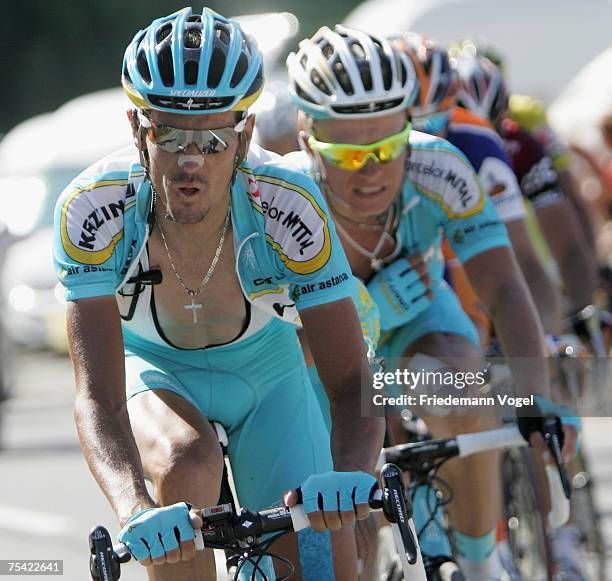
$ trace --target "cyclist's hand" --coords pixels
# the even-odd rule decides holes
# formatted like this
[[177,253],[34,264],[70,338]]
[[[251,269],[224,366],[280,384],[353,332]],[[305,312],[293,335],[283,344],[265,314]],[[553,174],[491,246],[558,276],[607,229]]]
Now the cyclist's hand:
[[143,565],[171,563],[191,560],[195,555],[195,531],[201,528],[203,524],[201,517],[195,509],[190,510],[186,503],[182,502],[170,506],[159,508],[148,508],[140,511],[128,519],[119,534],[118,539],[125,544],[136,559]]
[[528,415],[518,417],[518,426],[523,436],[534,448],[538,452],[543,453],[547,452],[548,448],[542,435],[539,431],[539,421],[542,417],[549,416],[554,416],[559,418],[561,422],[563,431],[563,444],[562,453],[564,462],[569,462],[576,453],[578,436],[579,436],[581,424],[580,419],[569,407],[556,403],[541,395],[535,395],[534,399],[535,403],[534,408],[529,409]]
[[402,257],[384,268],[373,277],[367,285],[367,289],[380,311],[380,326],[382,331],[388,331],[408,323],[423,311],[430,305],[433,298],[430,279],[423,262],[416,263],[408,257]]
[[[364,472],[339,472],[332,471],[322,474],[311,475],[301,486],[302,498],[304,509],[308,516],[311,528],[319,532],[326,530],[339,530],[342,526],[353,525],[355,521],[367,518],[369,511],[368,502],[372,493],[378,486],[376,479],[371,475]],[[284,495],[285,504],[290,507],[298,503],[298,492],[291,490]]]

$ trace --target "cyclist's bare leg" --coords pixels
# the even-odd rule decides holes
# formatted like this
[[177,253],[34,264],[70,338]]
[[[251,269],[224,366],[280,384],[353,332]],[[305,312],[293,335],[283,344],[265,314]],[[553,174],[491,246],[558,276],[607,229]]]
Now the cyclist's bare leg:
[[[498,452],[490,452],[472,456],[461,460],[454,460],[445,464],[440,474],[453,488],[455,501],[448,506],[455,528],[470,536],[481,536],[492,530],[498,517],[501,493]],[[439,359],[457,367],[459,361],[465,361],[469,369],[473,371],[475,362],[482,362],[478,350],[462,337],[449,334],[437,333],[424,336],[411,345],[405,354],[408,358],[417,353],[422,353]],[[496,428],[498,424],[496,418],[481,416],[457,416],[433,417],[429,416],[426,420],[432,435],[437,438],[450,437],[459,433],[466,433]]]
[[[357,579],[358,573],[357,560],[361,559],[363,572],[358,578],[362,581],[369,581],[374,578],[373,574],[376,564],[376,547],[378,526],[373,514],[368,519],[356,522],[354,529],[346,529],[332,532],[332,548],[336,581],[351,580]],[[314,360],[307,340],[303,331],[299,331],[298,335],[302,348],[307,366],[314,366]]]
[[357,546],[357,551],[361,564],[361,570],[359,576],[359,581],[371,581],[376,579],[377,568],[377,544],[379,525],[379,514],[371,514],[367,519],[357,522],[355,528],[355,535]]
[[[153,482],[155,500],[162,506],[182,501],[188,502],[199,508],[218,504],[223,466],[223,459],[216,434],[206,418],[185,399],[168,390],[150,390],[132,397],[127,403],[133,432],[139,449],[145,475]],[[201,551],[191,561],[151,566],[147,568],[148,578],[155,581],[202,581],[216,578],[213,551]]]
[[[162,506],[185,500],[197,507],[213,506],[218,502],[223,468],[223,459],[216,434],[207,419],[185,399],[167,390],[155,390],[142,393],[130,399],[128,405],[132,427],[141,456],[144,472],[153,482],[156,499]],[[191,561],[148,567],[148,573],[150,581],[202,581],[216,578],[213,555],[212,551],[202,551]],[[332,534],[332,543],[336,581],[352,581],[357,578],[356,569],[356,551],[353,529],[347,528]],[[274,543],[273,552],[289,559],[294,564],[296,581],[301,579],[300,562],[296,535],[291,534]]]
[[332,531],[331,537],[335,577],[335,581],[353,581],[358,578],[357,573],[357,548],[355,540],[355,532],[363,521],[357,521],[354,529],[350,527],[346,527],[338,531]]

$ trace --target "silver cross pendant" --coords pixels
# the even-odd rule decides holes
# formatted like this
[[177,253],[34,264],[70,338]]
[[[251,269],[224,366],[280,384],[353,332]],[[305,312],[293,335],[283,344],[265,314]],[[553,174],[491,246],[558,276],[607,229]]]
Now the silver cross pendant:
[[194,324],[197,323],[197,314],[196,310],[199,309],[203,309],[203,305],[201,304],[196,304],[195,301],[195,294],[189,291],[189,295],[191,299],[191,304],[184,305],[184,309],[187,309],[192,311],[193,321]]

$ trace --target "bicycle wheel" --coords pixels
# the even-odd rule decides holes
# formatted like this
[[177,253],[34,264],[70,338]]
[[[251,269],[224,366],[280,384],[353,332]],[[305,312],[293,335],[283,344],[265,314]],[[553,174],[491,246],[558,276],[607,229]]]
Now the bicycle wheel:
[[403,577],[400,560],[396,550],[392,532],[390,526],[384,526],[379,529],[378,534],[377,567],[377,579],[380,581],[402,581]]
[[551,554],[546,533],[546,506],[541,487],[535,485],[540,479],[535,468],[530,450],[513,448],[505,451],[502,456],[502,480],[504,504],[504,513],[510,550],[516,567],[523,578],[530,581],[546,581],[551,579]]
[[426,563],[427,577],[429,581],[466,581],[466,578],[457,564],[452,560],[444,557],[433,559],[430,563]]
[[[377,569],[378,573],[376,579],[379,581],[402,581],[403,577],[400,560],[398,556],[390,527],[386,526],[379,529],[378,536]],[[441,558],[425,559],[425,564],[428,581],[466,581],[466,579],[456,563],[448,558],[443,557]]]
[[574,517],[574,522],[579,532],[579,542],[580,560],[584,574],[589,581],[606,581],[606,548],[602,531],[601,518],[595,502],[595,485],[591,474],[588,469],[588,463],[584,455],[581,451],[576,457],[576,473],[572,480],[573,491],[572,498],[572,509]]

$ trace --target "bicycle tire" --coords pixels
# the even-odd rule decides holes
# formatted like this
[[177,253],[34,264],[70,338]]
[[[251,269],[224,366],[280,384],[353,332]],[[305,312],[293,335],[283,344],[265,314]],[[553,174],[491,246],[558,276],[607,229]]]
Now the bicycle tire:
[[[399,558],[396,552],[392,534],[389,527],[382,527],[378,533],[377,570],[378,571],[376,579],[379,581],[403,581],[403,575]],[[457,565],[454,561],[438,559],[433,568],[426,565],[427,575],[428,581],[466,581],[465,577]]]
[[379,529],[377,537],[377,574],[376,579],[379,581],[402,581],[403,577],[400,560],[397,554],[394,541],[390,527],[384,526]]
[[542,492],[543,488],[535,483],[540,481],[530,450],[513,448],[506,450],[502,455],[502,481],[504,504],[504,515],[509,546],[516,567],[523,578],[532,581],[552,581],[552,555],[546,532],[546,502]]
[[435,563],[433,569],[427,568],[428,581],[467,581],[463,573],[455,561],[451,560],[438,560],[439,562]]
[[597,508],[595,496],[595,484],[591,473],[588,468],[588,462],[582,450],[575,458],[576,472],[572,480],[572,509],[574,517],[574,522],[579,532],[579,543],[578,548],[580,555],[580,560],[585,577],[590,581],[606,581],[606,569],[607,563],[605,542],[602,530],[601,516]]

